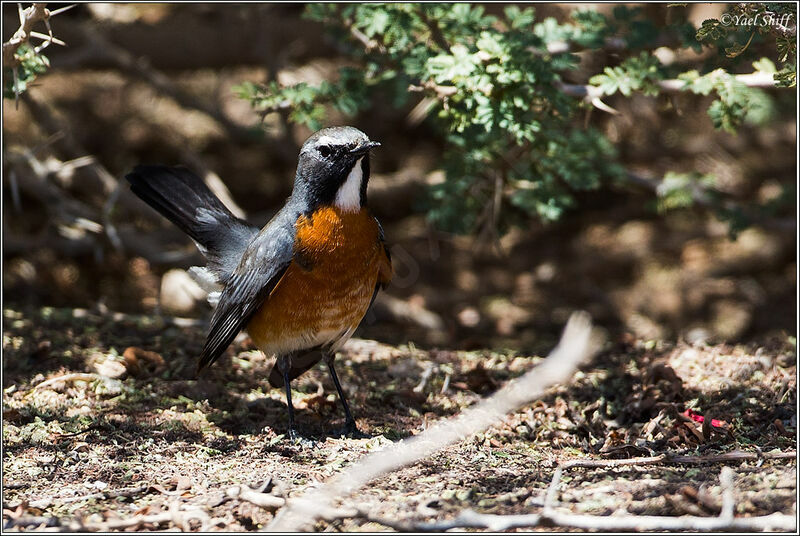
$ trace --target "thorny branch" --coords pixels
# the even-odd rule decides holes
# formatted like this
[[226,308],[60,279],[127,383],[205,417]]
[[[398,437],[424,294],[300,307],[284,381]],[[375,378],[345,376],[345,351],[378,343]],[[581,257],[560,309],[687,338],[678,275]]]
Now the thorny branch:
[[18,65],[19,61],[15,55],[20,46],[28,41],[31,36],[32,29],[36,23],[46,20],[50,17],[50,12],[46,8],[47,3],[34,3],[32,6],[25,9],[20,8],[20,27],[8,41],[3,44],[3,66],[12,68]]
[[[74,5],[67,6],[53,11],[46,9],[46,3],[35,3],[27,8],[22,8],[22,4],[18,4],[20,26],[14,34],[8,41],[3,43],[3,67],[12,70],[13,82],[13,90],[15,97],[15,106],[18,105],[21,90],[19,86],[17,65],[20,66],[20,59],[15,55],[19,48],[33,37],[44,41],[40,45],[34,48],[34,53],[38,54],[52,43],[65,46],[65,42],[54,37],[49,19],[56,15],[74,7]],[[47,29],[47,34],[43,34],[32,29],[39,22],[44,22]]]

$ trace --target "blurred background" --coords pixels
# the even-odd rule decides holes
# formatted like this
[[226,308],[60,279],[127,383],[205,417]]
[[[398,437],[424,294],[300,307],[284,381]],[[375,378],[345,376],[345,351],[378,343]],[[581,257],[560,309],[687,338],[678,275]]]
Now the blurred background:
[[[323,125],[351,124],[383,144],[373,155],[369,203],[384,227],[396,267],[396,278],[355,335],[394,344],[410,341],[421,347],[464,349],[492,347],[535,353],[548,348],[572,309],[586,309],[616,338],[737,342],[796,333],[796,88],[765,88],[771,111],[756,124],[743,124],[733,133],[716,128],[707,112],[714,97],[691,94],[608,96],[601,102],[619,113],[609,113],[589,104],[580,108],[572,120],[576,128],[593,127],[611,143],[627,180],[602,180],[592,189],[573,192],[574,199],[555,222],[526,214],[505,227],[475,226],[459,234],[431,219],[430,212],[454,201],[455,194],[430,196],[430,188],[445,181],[442,161],[450,140],[425,105],[440,88],[429,87],[398,102],[389,92],[372,91],[353,113],[331,105],[317,121]],[[268,114],[234,88],[244,83],[315,86],[338,77],[339,68],[363,65],[325,21],[308,16],[305,5],[147,4],[82,4],[49,20],[55,37],[67,44],[47,46],[49,65],[16,99],[12,92],[3,102],[3,307],[25,309],[47,306],[206,318],[210,310],[184,269],[203,262],[190,240],[130,193],[122,177],[137,163],[184,164],[202,174],[232,209],[260,226],[281,206],[291,189],[299,146],[313,130],[278,105]],[[774,207],[764,218],[753,218],[735,230],[705,196],[666,210],[656,185],[672,171],[713,178],[713,191],[728,203]],[[623,60],[618,46],[578,51],[563,80],[578,85]],[[671,49],[684,70],[693,65],[707,73],[719,56],[703,47],[654,47],[665,59]],[[551,17],[559,25],[584,8],[611,16],[613,5],[535,5],[537,22]],[[680,6],[680,19],[695,28],[727,11],[728,5]],[[4,4],[3,41],[8,41],[20,25],[16,5]],[[665,3],[640,7],[649,18],[667,24],[675,15]],[[768,35],[750,44],[754,57],[778,55]],[[486,14],[503,14],[503,5],[486,5]],[[731,72],[748,73],[754,68],[724,64]],[[49,4],[51,11],[67,4]]]

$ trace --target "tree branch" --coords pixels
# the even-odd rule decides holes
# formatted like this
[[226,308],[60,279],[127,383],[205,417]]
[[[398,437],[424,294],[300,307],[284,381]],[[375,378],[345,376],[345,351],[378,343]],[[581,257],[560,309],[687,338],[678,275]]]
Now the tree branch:
[[450,51],[450,47],[436,21],[430,19],[425,11],[425,6],[422,6],[419,12],[420,17],[427,27],[430,32],[432,39],[440,49],[444,52]]
[[47,3],[34,3],[32,6],[25,9],[20,9],[20,26],[11,38],[2,45],[3,61],[3,66],[10,68],[16,67],[19,63],[15,55],[16,52],[20,46],[28,41],[31,35],[32,28],[39,22],[48,19],[50,14],[46,7]]
[[[732,75],[736,81],[743,84],[748,87],[765,88],[777,87],[772,73],[762,72],[760,71],[747,74]],[[590,85],[570,84],[562,83],[558,86],[566,94],[573,97],[583,98],[588,101],[605,96],[602,89],[596,86]],[[654,82],[662,92],[673,93],[683,91],[687,85],[686,81],[678,79],[668,79]]]

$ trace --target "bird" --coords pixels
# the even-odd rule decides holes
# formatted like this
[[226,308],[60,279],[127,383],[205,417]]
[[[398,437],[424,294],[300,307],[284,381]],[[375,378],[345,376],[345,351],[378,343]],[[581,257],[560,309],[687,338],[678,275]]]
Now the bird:
[[345,426],[335,432],[337,436],[368,437],[356,425],[334,366],[335,354],[355,331],[380,290],[389,285],[393,273],[392,262],[382,226],[367,206],[367,188],[370,172],[370,151],[381,145],[351,125],[324,128],[311,135],[301,147],[292,191],[282,208],[261,229],[234,215],[194,172],[183,166],[137,165],[126,177],[132,192],[189,236],[206,259],[206,267],[192,267],[189,271],[202,286],[212,290],[208,301],[215,305],[207,336],[198,361],[198,371],[216,362],[241,330],[246,330],[257,347],[267,355],[277,358],[267,380],[273,387],[284,387],[288,413],[288,438],[299,442],[305,439],[297,432],[290,382],[324,359],[345,413]]

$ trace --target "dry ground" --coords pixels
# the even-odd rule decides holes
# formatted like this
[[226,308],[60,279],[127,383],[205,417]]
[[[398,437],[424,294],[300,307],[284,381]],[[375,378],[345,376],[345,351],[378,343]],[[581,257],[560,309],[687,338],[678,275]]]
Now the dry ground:
[[[271,363],[242,338],[222,361],[198,379],[193,379],[194,360],[205,336],[202,322],[177,323],[169,318],[91,313],[80,309],[4,309],[3,368],[3,520],[6,530],[53,528],[79,518],[88,524],[176,509],[199,508],[211,518],[206,527],[215,530],[252,530],[265,526],[274,514],[246,502],[226,498],[226,489],[241,483],[292,496],[329,477],[367,452],[421,431],[430,421],[450,417],[541,360],[509,351],[424,351],[411,346],[392,347],[366,340],[351,340],[340,357],[339,371],[360,426],[374,437],[366,440],[340,439],[325,435],[343,421],[330,378],[320,366],[294,383],[300,429],[317,443],[312,449],[293,446],[282,435],[287,419],[281,391],[270,389],[265,377]],[[571,385],[555,388],[542,400],[521,409],[486,432],[442,451],[424,462],[380,479],[347,501],[379,516],[404,521],[446,520],[466,508],[498,514],[538,512],[557,463],[570,459],[628,458],[669,452],[704,457],[726,452],[788,452],[796,450],[796,342],[785,335],[754,345],[693,346],[634,340],[616,340],[578,374]],[[719,465],[663,464],[613,469],[571,469],[562,479],[561,510],[588,514],[715,515],[720,511]],[[737,516],[796,513],[796,461],[789,459],[734,462]],[[380,530],[384,527],[358,519],[321,522],[316,529]],[[149,530],[176,528],[169,521],[132,527]],[[188,521],[183,528],[198,529],[198,522]]]

